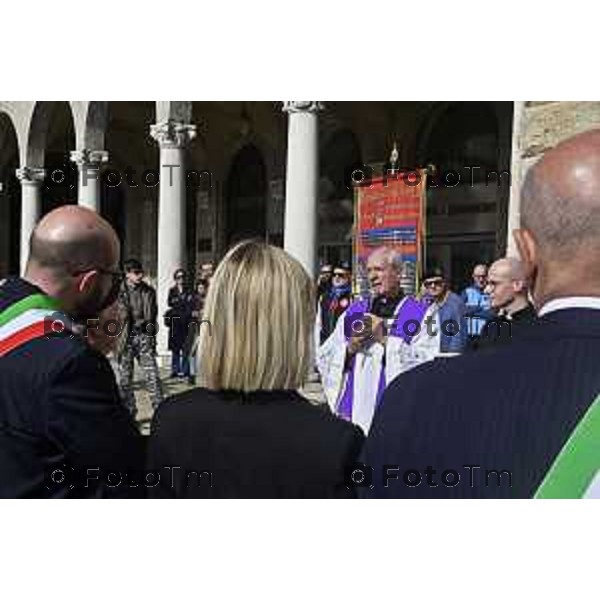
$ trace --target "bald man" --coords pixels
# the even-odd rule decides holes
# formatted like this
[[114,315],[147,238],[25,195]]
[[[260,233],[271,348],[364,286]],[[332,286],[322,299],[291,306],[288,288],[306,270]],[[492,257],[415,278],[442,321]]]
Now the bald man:
[[[30,251],[24,277],[8,278],[0,286],[0,497],[71,497],[136,496],[143,494],[142,486],[133,487],[144,460],[142,440],[129,414],[120,402],[113,372],[105,356],[79,334],[78,324],[99,318],[114,305],[121,283],[119,265],[120,243],[112,227],[95,212],[76,206],[64,206],[49,213],[37,224],[30,241]],[[116,479],[105,480],[108,472],[123,474],[122,482],[112,487]]]
[[481,333],[486,323],[493,315],[490,310],[490,300],[488,295],[485,291],[487,282],[488,268],[486,264],[479,264],[474,267],[472,274],[472,279],[473,283],[462,291],[461,296],[466,308],[465,315],[465,319],[467,327],[467,341],[469,349],[477,349],[479,344]]
[[332,411],[360,426],[367,433],[375,411],[386,385],[400,373],[424,361],[432,360],[439,350],[439,329],[429,336],[430,330],[422,324],[434,310],[412,298],[403,295],[400,285],[402,264],[401,255],[385,246],[372,251],[367,261],[367,272],[371,294],[370,301],[359,300],[352,303],[338,319],[334,331],[320,346],[317,353],[317,366],[321,375],[324,392]]
[[514,338],[511,343],[455,358],[435,360],[402,375],[387,388],[367,439],[362,460],[373,468],[373,486],[365,495],[377,497],[479,497],[501,498],[560,497],[600,497],[600,391],[600,234],[600,129],[571,137],[546,153],[527,173],[521,193],[521,228],[513,232],[539,322]]
[[505,257],[494,262],[489,269],[485,291],[489,296],[492,310],[496,313],[496,317],[488,321],[482,331],[479,342],[478,347],[480,349],[508,342],[518,335],[524,326],[528,326],[536,320],[536,313],[528,298],[527,278],[523,264],[519,259],[512,257]]

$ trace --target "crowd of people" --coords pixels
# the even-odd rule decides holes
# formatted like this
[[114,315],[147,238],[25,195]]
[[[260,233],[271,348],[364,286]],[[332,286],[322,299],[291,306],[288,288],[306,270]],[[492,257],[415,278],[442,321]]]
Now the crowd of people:
[[[472,284],[459,294],[452,291],[443,270],[436,266],[426,269],[418,296],[405,295],[401,287],[402,255],[387,247],[374,248],[367,260],[369,297],[354,297],[348,264],[323,265],[316,287],[298,261],[283,250],[258,241],[244,241],[231,248],[215,269],[207,263],[192,284],[182,269],[175,272],[168,298],[169,311],[160,317],[169,328],[171,376],[188,378],[194,385],[182,394],[164,399],[156,362],[157,293],[146,283],[140,262],[130,258],[120,270],[120,243],[112,227],[96,213],[77,206],[65,206],[48,213],[33,231],[25,274],[0,282],[0,496],[5,497],[534,497],[600,497],[600,372],[594,367],[600,341],[600,161],[600,130],[581,134],[556,146],[529,170],[522,189],[521,226],[514,234],[520,257],[502,257],[491,265],[474,265]],[[134,422],[136,408],[131,386],[134,358],[141,364],[155,410],[149,439],[142,437]],[[316,366],[327,404],[312,404],[299,393]],[[107,335],[108,323],[120,325],[120,335]],[[117,379],[106,356],[116,356]],[[201,317],[210,328],[189,327]]]

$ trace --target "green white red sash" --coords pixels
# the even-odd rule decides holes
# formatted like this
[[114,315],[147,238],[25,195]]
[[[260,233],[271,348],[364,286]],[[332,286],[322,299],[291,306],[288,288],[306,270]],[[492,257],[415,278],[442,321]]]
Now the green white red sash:
[[[58,332],[65,328],[68,319],[61,320],[58,312],[59,306],[56,300],[42,294],[33,294],[22,299],[0,313],[0,358],[13,350],[32,340],[46,335],[53,330]],[[51,328],[50,318],[56,323],[56,327]]]
[[559,453],[536,493],[535,498],[600,498],[600,394],[588,409]]

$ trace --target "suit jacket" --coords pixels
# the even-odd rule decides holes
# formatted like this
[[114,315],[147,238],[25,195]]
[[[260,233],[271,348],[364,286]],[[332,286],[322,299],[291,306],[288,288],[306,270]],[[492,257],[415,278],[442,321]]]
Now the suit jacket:
[[150,497],[292,498],[352,497],[354,493],[345,486],[345,469],[355,462],[364,439],[361,431],[355,426],[332,415],[326,407],[314,406],[294,391],[262,391],[246,394],[235,392],[217,392],[199,388],[162,403],[154,417],[149,448],[148,469],[160,473],[160,484],[149,489]]
[[[136,475],[144,466],[143,441],[129,413],[121,404],[113,372],[106,358],[88,345],[83,338],[65,333],[34,339],[0,358],[0,497],[53,497],[144,496],[144,489],[138,484],[135,488]],[[40,290],[21,279],[13,279],[0,286],[0,312],[19,300]],[[107,478],[110,471],[121,473],[121,481]]]
[[505,316],[497,316],[486,323],[479,338],[477,348],[472,349],[478,351],[493,346],[511,342],[514,337],[519,335],[523,329],[527,329],[528,324],[537,319],[535,310],[532,305],[527,305],[525,308],[511,315],[510,319]]
[[[600,391],[600,370],[597,365],[600,354],[600,312],[592,309],[567,309],[550,313],[523,329],[510,343],[454,358],[439,359],[421,366],[397,378],[384,393],[381,408],[376,415],[362,457],[363,462],[373,468],[373,487],[363,489],[362,494],[371,497],[458,497],[527,498],[533,496],[549,468],[577,424]],[[386,486],[386,464],[389,478]]]

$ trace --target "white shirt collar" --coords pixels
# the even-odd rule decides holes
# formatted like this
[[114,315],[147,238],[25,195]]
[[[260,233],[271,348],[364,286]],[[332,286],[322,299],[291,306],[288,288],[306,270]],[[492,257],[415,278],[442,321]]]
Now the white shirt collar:
[[600,310],[600,297],[579,296],[581,297],[573,296],[575,297],[568,297],[552,300],[543,305],[538,312],[538,316],[541,317],[551,312],[568,309],[577,308]]

